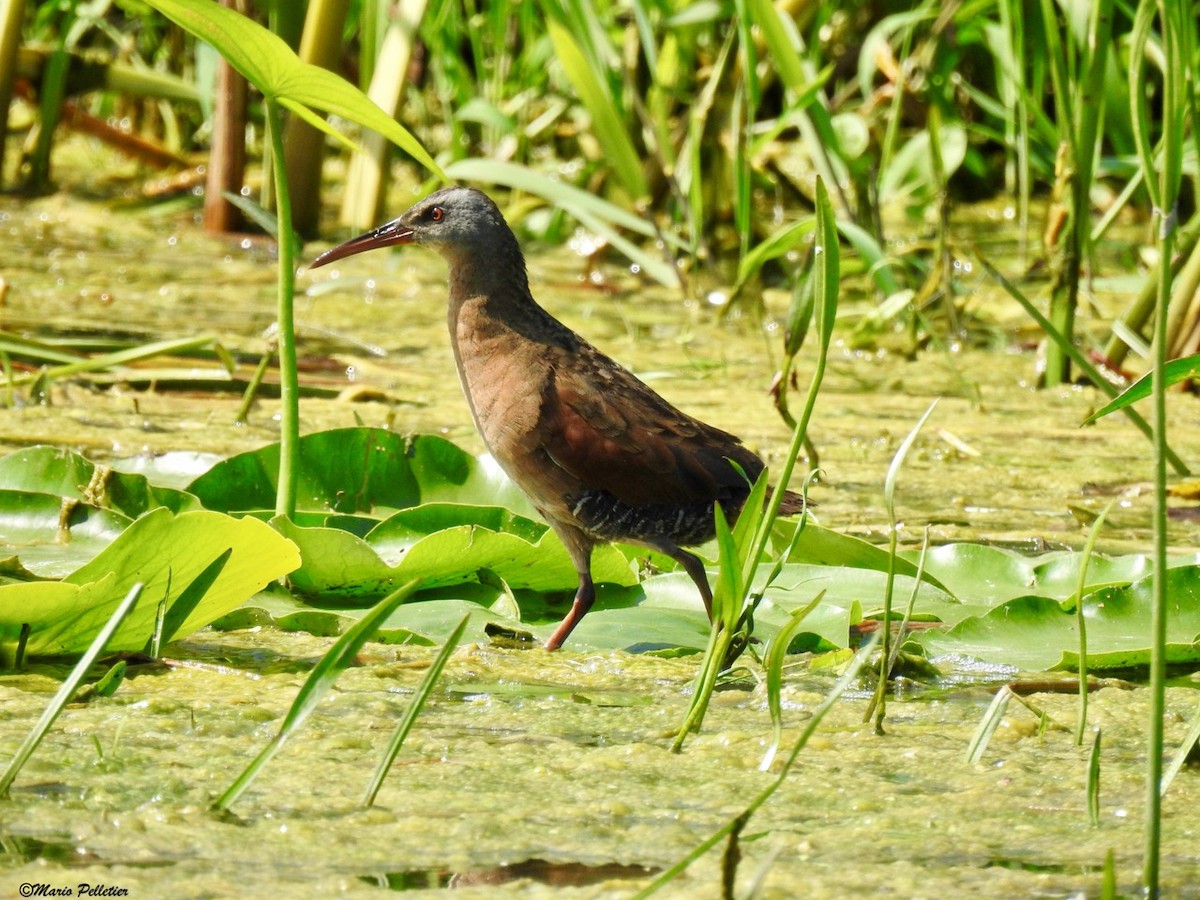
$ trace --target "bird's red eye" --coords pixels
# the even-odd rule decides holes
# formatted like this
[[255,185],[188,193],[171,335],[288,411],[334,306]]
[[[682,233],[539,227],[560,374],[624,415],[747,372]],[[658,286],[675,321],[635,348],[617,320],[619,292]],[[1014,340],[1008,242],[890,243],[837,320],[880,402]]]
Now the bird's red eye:
[[430,211],[429,215],[431,220],[435,222],[439,222],[443,220],[445,213],[444,209],[439,206],[435,206]]

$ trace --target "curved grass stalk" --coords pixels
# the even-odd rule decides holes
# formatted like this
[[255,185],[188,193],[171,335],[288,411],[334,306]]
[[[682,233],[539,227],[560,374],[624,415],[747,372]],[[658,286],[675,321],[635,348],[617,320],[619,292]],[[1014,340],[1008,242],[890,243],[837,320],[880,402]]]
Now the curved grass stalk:
[[294,323],[295,238],[292,226],[291,203],[285,164],[282,117],[279,104],[268,97],[265,101],[267,135],[272,149],[272,163],[278,222],[277,244],[278,248],[277,302],[278,352],[280,380],[280,454],[275,514],[291,519],[295,514],[299,432],[299,390]]
[[766,490],[766,471],[761,475],[744,505],[735,527],[731,532],[719,506],[715,507],[720,566],[718,581],[714,588],[710,637],[689,708],[672,744],[672,752],[679,752],[688,734],[697,729],[702,721],[718,675],[728,660],[731,647],[737,636],[750,627],[754,602],[747,606],[747,597],[759,565],[765,557],[772,530],[789,481],[802,448],[825,370],[837,305],[840,254],[832,206],[822,180],[818,180],[814,277],[815,314],[819,341],[817,361],[804,408],[793,432],[791,442],[774,489],[764,508],[763,501]]
[[881,651],[876,692],[864,715],[864,723],[875,714],[875,734],[883,734],[883,724],[886,714],[886,688],[893,658],[890,649],[891,612],[898,538],[898,527],[894,502],[895,485],[902,465],[917,436],[935,409],[940,398],[936,398],[930,405],[899,446],[885,475],[884,496],[889,522],[889,561],[885,588],[883,618],[881,624]]
[[807,615],[814,610],[824,597],[826,590],[821,590],[808,605],[793,612],[790,619],[779,631],[768,646],[764,661],[767,674],[767,685],[768,707],[772,723],[772,738],[759,766],[760,771],[768,771],[774,759],[782,739],[782,712],[781,701],[782,673],[788,646],[797,633]]
[[1080,702],[1075,735],[1076,744],[1082,746],[1087,720],[1088,696],[1088,675],[1086,625],[1083,600],[1088,567],[1101,527],[1117,498],[1113,498],[1103,509],[1093,524],[1082,552],[1076,592],[1076,620],[1079,636],[1079,694]]

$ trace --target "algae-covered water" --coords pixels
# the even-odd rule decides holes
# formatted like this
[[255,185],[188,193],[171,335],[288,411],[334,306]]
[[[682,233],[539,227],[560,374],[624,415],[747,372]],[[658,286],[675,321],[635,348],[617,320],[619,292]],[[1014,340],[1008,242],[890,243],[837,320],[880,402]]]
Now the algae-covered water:
[[[771,731],[763,685],[720,691],[701,733],[675,756],[668,737],[685,711],[697,659],[524,650],[483,643],[459,649],[399,757],[374,809],[358,804],[381,750],[434,651],[373,645],[225,819],[207,808],[277,729],[299,685],[330,639],[266,630],[201,633],[169,648],[170,665],[142,669],[112,696],[66,710],[0,807],[0,893],[101,884],[141,897],[378,895],[387,888],[581,896],[627,896],[722,826],[774,777],[757,769]],[[833,708],[785,785],[746,826],[737,890],[760,883],[763,896],[1095,896],[1109,851],[1122,887],[1133,890],[1140,872],[1144,690],[1114,683],[1093,694],[1090,721],[1102,730],[1100,826],[1089,825],[1085,799],[1086,755],[1057,724],[1073,725],[1077,700],[1067,692],[1035,695],[1052,727],[1014,705],[981,764],[965,762],[966,746],[991,697],[986,687],[904,691],[890,707],[886,736],[861,726],[866,699],[851,693]],[[856,350],[852,330],[870,301],[852,292],[812,429],[824,474],[814,493],[824,525],[874,539],[886,535],[882,479],[900,441],[935,397],[942,401],[904,466],[896,498],[905,541],[984,539],[1030,548],[1082,544],[1093,514],[1119,494],[1100,545],[1115,552],[1147,547],[1149,455],[1145,440],[1117,416],[1084,430],[1077,425],[1103,399],[1088,387],[1035,391],[1033,347],[1014,338],[1013,308],[980,276],[963,277],[967,308],[979,317],[972,334],[992,337],[904,355],[902,341],[885,334],[881,349]],[[33,200],[0,199],[5,330],[40,337],[123,335],[145,340],[212,333],[251,370],[272,318],[274,266],[262,242],[203,236],[186,204],[122,210],[62,195]],[[445,274],[440,260],[412,248],[360,257],[299,278],[298,316],[306,383],[342,394],[303,400],[304,431],[361,423],[445,435],[478,451],[445,336]],[[533,290],[546,306],[685,410],[741,435],[770,462],[780,460],[789,437],[768,396],[788,297],[767,292],[764,316],[717,316],[714,305],[638,284],[613,260],[603,289],[581,278],[585,266],[570,250],[532,250]],[[102,460],[174,452],[225,455],[275,440],[277,401],[262,396],[245,424],[234,423],[238,393],[213,389],[221,367],[203,358],[173,361],[107,387],[65,380],[52,385],[49,406],[13,402],[0,409],[0,449],[54,442]],[[1163,874],[1171,896],[1200,896],[1200,782],[1186,769],[1167,794]],[[60,668],[0,674],[0,762],[11,756],[58,684]],[[799,665],[785,680],[785,748],[834,682]],[[670,896],[721,896],[719,846],[667,890]],[[1168,747],[1179,743],[1198,702],[1187,683],[1169,691]],[[1172,441],[1185,460],[1200,460],[1200,432],[1180,425]],[[1096,306],[1118,305],[1130,287],[1111,281],[1089,296]],[[1172,524],[1175,547],[1195,548],[1197,530],[1184,518]],[[1172,396],[1175,421],[1193,422],[1195,399]],[[1003,214],[981,209],[980,224],[995,232]]]

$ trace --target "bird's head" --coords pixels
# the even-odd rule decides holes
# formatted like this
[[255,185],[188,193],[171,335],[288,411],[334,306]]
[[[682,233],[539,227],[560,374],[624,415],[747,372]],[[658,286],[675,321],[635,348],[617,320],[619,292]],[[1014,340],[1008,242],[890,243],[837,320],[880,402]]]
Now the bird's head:
[[471,188],[456,186],[439,190],[420,201],[396,219],[333,248],[318,256],[309,267],[314,268],[364,251],[400,244],[419,244],[430,248],[452,262],[461,259],[486,259],[504,244],[516,244],[515,238],[494,202],[482,192]]

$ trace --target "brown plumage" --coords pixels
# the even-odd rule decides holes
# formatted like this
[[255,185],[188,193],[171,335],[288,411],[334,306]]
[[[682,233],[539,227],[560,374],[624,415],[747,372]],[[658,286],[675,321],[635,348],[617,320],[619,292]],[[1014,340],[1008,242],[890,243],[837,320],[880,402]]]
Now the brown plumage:
[[[695,582],[711,614],[711,593],[701,560],[681,547],[705,542],[714,536],[713,503],[718,503],[732,522],[764,464],[734,436],[685,414],[543,310],[531,297],[521,247],[493,201],[477,190],[455,186],[431,194],[395,220],[320,255],[313,268],[362,251],[397,244],[421,244],[439,253],[449,263],[449,332],[460,379],[478,429],[489,451],[562,539],[581,579],[572,608],[547,642],[547,650],[559,647],[593,604],[595,593],[590,573],[591,550],[598,543],[619,540],[650,547],[676,559]],[[800,496],[788,492],[783,512],[797,512],[803,507]]]

